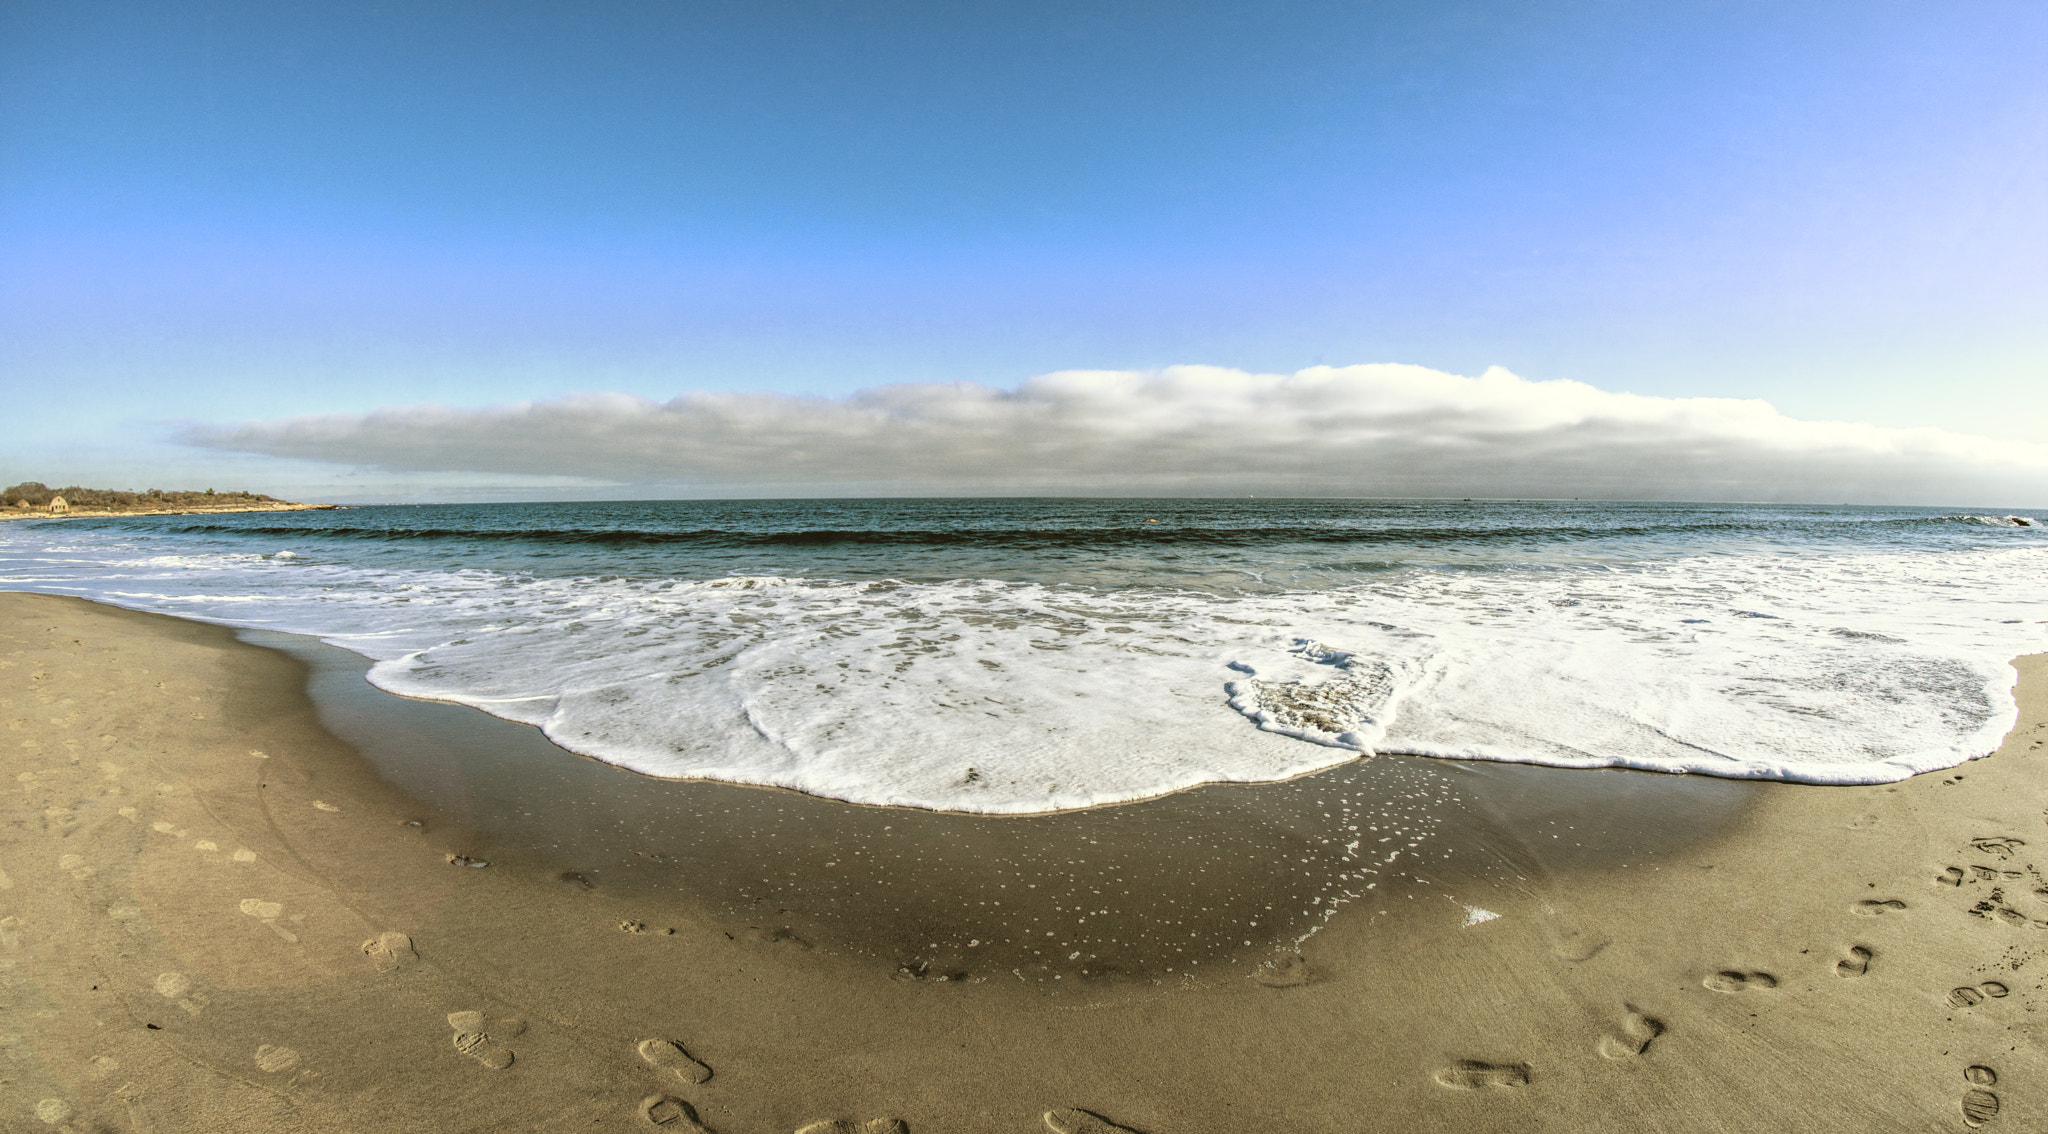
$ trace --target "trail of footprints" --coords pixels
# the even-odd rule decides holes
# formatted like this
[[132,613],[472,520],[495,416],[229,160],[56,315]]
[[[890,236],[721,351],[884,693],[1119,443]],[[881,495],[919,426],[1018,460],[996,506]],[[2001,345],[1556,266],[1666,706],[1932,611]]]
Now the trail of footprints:
[[[525,1020],[482,1010],[459,1010],[446,1014],[453,1049],[483,1068],[504,1073],[518,1062],[513,1044],[528,1031]],[[699,1085],[712,1078],[712,1070],[673,1040],[652,1037],[635,1044],[636,1055],[666,1085]],[[284,903],[267,897],[246,897],[235,901],[235,910],[287,945],[299,946],[302,915],[289,914]],[[404,932],[389,929],[362,943],[361,951],[370,967],[386,975],[419,963],[420,955],[413,939]],[[642,1100],[639,1110],[648,1124],[673,1131],[712,1134],[689,1103],[668,1093],[655,1093]],[[192,975],[177,970],[159,973],[147,987],[160,999],[196,1016],[209,1008],[209,997]],[[1054,1134],[1139,1134],[1089,1110],[1063,1109],[1044,1112],[1043,1125]],[[300,1051],[280,1043],[262,1043],[247,1055],[250,1065],[265,1075],[294,1076],[310,1073]],[[903,1120],[888,1117],[856,1121],[833,1119],[806,1124],[798,1134],[910,1134]],[[67,1098],[49,1096],[26,1109],[39,1123],[54,1129],[72,1131],[78,1108]],[[159,1129],[142,1100],[122,1086],[111,1097],[126,1106],[129,1128],[139,1131]],[[225,852],[219,841],[202,837],[191,844],[192,851],[244,866],[258,861],[257,853],[244,847]],[[59,855],[55,868],[79,883],[94,877],[97,869],[78,853]],[[20,920],[0,917],[0,949],[11,950],[20,946]],[[75,814],[55,807],[45,814],[46,823],[63,834],[78,823]],[[191,838],[192,832],[165,821],[153,824],[154,832],[180,840]],[[142,913],[136,906],[115,905],[105,911],[116,921],[130,921]],[[486,867],[489,862],[452,854],[447,861],[459,866]],[[769,938],[810,948],[784,929]],[[121,807],[118,815],[138,823],[137,807]],[[324,813],[342,810],[322,800],[311,805]],[[0,871],[0,891],[15,885],[6,871]],[[589,888],[588,881],[569,873],[562,880]],[[402,825],[421,829],[421,821],[411,820]],[[14,1130],[14,1124],[0,1119],[0,1127]],[[250,756],[268,758],[264,752],[252,750]],[[95,1060],[111,1068],[112,1059]]]
[[[1487,1090],[1522,1087],[1530,1083],[1532,1076],[1529,1064],[1460,1060],[1436,1072],[1433,1079],[1444,1087],[1460,1090]],[[1668,1030],[1665,1022],[1627,1004],[1621,1026],[1599,1038],[1594,1050],[1609,1061],[1624,1062],[1646,1055],[1654,1042]],[[1707,975],[1700,982],[1707,989],[1730,996],[1776,989],[1780,982],[1774,973],[1727,968]],[[1835,963],[1833,971],[1839,978],[1856,978],[1868,974],[1877,953],[1865,945],[1849,945]],[[1978,986],[1954,989],[1950,1002],[1959,1007],[1981,1002],[1985,997],[2004,997],[2009,991],[2006,986],[1993,980]],[[1850,912],[1866,918],[1904,912],[1909,906],[1902,900],[1888,898],[1857,901]],[[1988,1105],[1994,1115],[1998,1105],[1994,1096]]]
[[[2034,895],[2048,900],[2048,881],[2029,863],[2018,869],[1975,863],[1968,868],[1949,866],[1934,881],[1957,888],[1984,883],[1993,884],[1987,897],[1968,908],[1971,915],[2016,926],[2048,927],[2048,918],[2031,918],[2012,907],[2005,892],[2008,884],[2032,881]],[[1434,1073],[1435,1082],[1449,1089],[1476,1091],[1520,1088],[1532,1082],[1529,1064],[1460,1060]],[[1624,1062],[1647,1054],[1653,1042],[1667,1030],[1664,1022],[1630,1006],[1619,1030],[1601,1037],[1595,1049],[1607,1059]],[[1963,1072],[1967,1086],[1958,1103],[1966,1126],[1977,1129],[1994,1120],[2000,1112],[2000,1098],[1991,1089],[1998,1081],[1994,1068],[1974,1064]],[[1769,972],[1726,969],[1703,977],[1703,987],[1730,996],[1776,989],[1781,982]],[[1966,1009],[2010,996],[2011,988],[1999,980],[1954,987],[1945,998],[1949,1008]],[[1837,978],[1854,979],[1869,974],[1877,952],[1865,944],[1847,945],[1832,967]],[[2008,861],[2025,842],[2017,838],[2000,836],[1971,839],[1970,848],[2001,863]],[[1907,902],[1892,897],[1856,901],[1849,910],[1858,917],[1875,918],[1905,912]]]
[[[491,1070],[506,1070],[517,1060],[507,1042],[525,1033],[525,1021],[471,1009],[448,1014],[455,1049]],[[634,1048],[641,1061],[663,1078],[679,1086],[703,1084],[712,1078],[712,1069],[674,1040],[657,1037],[640,1041]],[[658,1091],[643,1098],[637,1109],[648,1124],[682,1134],[714,1134],[687,1100]],[[1043,1122],[1055,1134],[1137,1134],[1090,1111],[1065,1108],[1045,1112]],[[861,1121],[834,1119],[814,1122],[801,1127],[796,1134],[908,1134],[908,1126],[901,1119],[884,1117]],[[278,1070],[297,1062],[296,1053],[267,1047],[258,1051],[258,1060],[265,1070]],[[405,935],[388,933],[364,946],[382,946],[385,953],[396,952],[390,939]],[[412,954],[410,938],[404,938],[403,952]]]
[[[1988,861],[1946,867],[1933,881],[1961,890],[1967,887],[1988,886],[1988,890],[1964,911],[1971,916],[2020,928],[2048,929],[2048,918],[2035,918],[2014,906],[2021,890],[2038,899],[2048,899],[2048,879],[2031,863],[2008,866],[2026,841],[2012,836],[1988,836],[1970,840],[1970,849]],[[1974,1130],[1996,1119],[2001,1109],[2000,1097],[1991,1089],[1999,1081],[1995,1069],[1981,1064],[1967,1067],[1962,1075],[1967,1086],[1958,1102],[1965,1125]],[[2010,996],[2011,988],[2001,981],[1988,980],[1951,989],[1944,1002],[1952,1009],[1968,1009]]]
[[[479,1010],[459,1010],[446,1015],[454,1049],[492,1071],[506,1071],[518,1061],[510,1042],[524,1034],[528,1025],[523,1019]],[[640,1040],[633,1049],[641,1061],[670,1087],[699,1086],[713,1078],[712,1068],[689,1053],[681,1043],[661,1036]],[[638,1104],[639,1115],[649,1124],[677,1134],[715,1134],[689,1102],[663,1090],[645,1096]],[[362,943],[362,951],[378,971],[388,973],[419,960],[412,937],[393,929]],[[1055,1134],[1139,1134],[1094,1112],[1069,1107],[1044,1112],[1044,1125]],[[795,1134],[910,1134],[902,1119],[885,1117],[865,1120],[830,1119],[806,1124]],[[286,1071],[300,1063],[297,1051],[265,1044],[256,1051],[257,1066],[267,1072]],[[156,981],[156,991],[168,999],[185,1000],[193,984],[183,973],[165,973]],[[1494,1074],[1526,1083],[1527,1068],[1492,1069]],[[1487,1065],[1471,1064],[1471,1076],[1487,1078]]]
[[[455,1048],[490,1069],[504,1070],[516,1060],[507,1042],[524,1032],[525,1022],[472,1010],[448,1015]],[[1433,1080],[1445,1088],[1467,1091],[1512,1090],[1530,1085],[1533,1073],[1528,1063],[1459,1060],[1437,1071]],[[1630,1004],[1618,1028],[1600,1038],[1595,1048],[1602,1057],[1619,1062],[1644,1057],[1668,1025]],[[635,1049],[643,1063],[678,1086],[703,1084],[713,1072],[673,1039],[651,1038],[639,1042]],[[688,1101],[659,1091],[640,1100],[639,1111],[648,1124],[684,1134],[713,1134]],[[1966,1125],[1976,1129],[1995,1119],[2000,1109],[1994,1069],[1975,1064],[1964,1072],[1968,1087],[1959,1102]],[[1091,1111],[1065,1108],[1045,1112],[1043,1122],[1053,1134],[1136,1134]],[[1728,996],[1777,989],[1780,980],[1770,972],[1727,969],[1708,974],[1701,985]],[[878,1118],[861,1121],[834,1119],[806,1124],[796,1134],[909,1134],[901,1119]],[[410,937],[393,931],[364,943],[363,950],[381,971],[390,971],[417,958]],[[2010,995],[2010,988],[1997,980],[1952,989],[1946,1001],[1953,1008],[1966,1008]],[[1876,958],[1875,950],[1861,944],[1847,946],[1832,969],[1839,979],[1867,976]],[[2025,878],[2030,873],[1976,865],[1969,873],[1951,866],[1936,880],[1959,888],[1969,882]],[[2048,925],[2009,911],[1996,887],[1989,902],[1981,902],[1969,912],[2018,924]],[[1871,919],[1906,911],[1909,904],[1896,898],[1858,900],[1850,912]],[[1971,842],[1974,849],[2005,859],[2023,842],[2016,839],[1981,839]],[[265,921],[270,909],[244,911]]]
[[[2048,928],[2048,918],[2031,918],[2014,907],[2007,891],[2031,882],[2031,894],[2048,900],[2048,882],[2031,863],[2015,870],[2006,865],[2026,842],[2016,837],[1973,838],[1970,849],[1993,862],[1946,867],[1934,881],[1958,889],[1989,884],[1989,892],[1965,911],[1975,917],[2019,927]],[[468,1009],[448,1014],[454,1049],[486,1068],[502,1072],[517,1060],[510,1043],[526,1031],[525,1021]],[[1528,1063],[1459,1060],[1437,1071],[1433,1080],[1445,1088],[1468,1091],[1512,1090],[1530,1085],[1534,1074]],[[1600,1037],[1595,1050],[1606,1059],[1621,1062],[1645,1056],[1667,1029],[1665,1022],[1630,1005],[1618,1028]],[[672,1039],[649,1038],[634,1045],[641,1062],[676,1087],[702,1084],[712,1078],[712,1070]],[[1974,1064],[1963,1071],[1965,1085],[1957,1103],[1966,1126],[1978,1129],[1996,1119],[2001,1108],[1995,1069]],[[642,1098],[638,1110],[648,1124],[684,1134],[713,1134],[688,1101],[659,1091]],[[1065,1108],[1044,1112],[1043,1123],[1054,1134],[1137,1134],[1089,1110]],[[362,950],[377,971],[390,972],[419,960],[411,937],[389,930],[363,943]],[[1729,996],[1769,991],[1779,987],[1779,979],[1769,972],[1726,969],[1704,976],[1703,987]],[[905,1122],[892,1117],[860,1121],[834,1119],[805,1124],[796,1134],[909,1134]],[[196,1015],[207,1002],[183,973],[168,972],[158,977],[153,991]],[[1945,1004],[1964,1010],[2008,997],[2012,989],[1998,980],[1951,988]],[[239,902],[239,910],[291,944],[298,936],[280,923],[284,910],[279,903],[250,897]],[[1868,975],[1877,953],[1866,945],[1850,945],[1832,968],[1841,979]],[[256,1050],[255,1063],[264,1072],[281,1073],[299,1065],[298,1053],[287,1047],[264,1045]],[[1891,897],[1853,902],[1850,913],[1875,919],[1907,911],[1908,903]],[[67,856],[59,867],[75,874],[91,870],[75,856]],[[254,861],[253,852],[237,851],[235,862]],[[564,880],[589,885],[584,879],[564,875]],[[217,849],[202,841],[200,850]]]

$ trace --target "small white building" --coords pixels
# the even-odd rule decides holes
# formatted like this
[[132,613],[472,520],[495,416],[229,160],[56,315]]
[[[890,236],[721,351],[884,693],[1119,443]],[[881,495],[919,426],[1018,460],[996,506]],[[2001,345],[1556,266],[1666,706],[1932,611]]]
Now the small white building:
[[68,514],[69,505],[62,496],[58,495],[53,497],[49,505],[49,512],[54,515]]

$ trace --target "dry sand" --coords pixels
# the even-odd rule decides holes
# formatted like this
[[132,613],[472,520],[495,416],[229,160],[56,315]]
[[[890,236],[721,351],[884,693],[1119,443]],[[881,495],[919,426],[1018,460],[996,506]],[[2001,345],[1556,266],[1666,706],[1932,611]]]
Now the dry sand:
[[[1258,1131],[1913,1131],[2048,1128],[2036,1015],[2048,1000],[2042,768],[2048,766],[2048,658],[2021,659],[2021,723],[1993,757],[1891,786],[1830,788],[1378,758],[1288,784],[1207,788],[1128,807],[1025,819],[983,819],[841,805],[763,789],[647,781],[538,745],[530,732],[463,710],[364,693],[345,665],[261,649],[223,629],[46,596],[0,594],[0,743],[8,788],[0,850],[0,1130],[412,1131],[710,1129],[723,1134],[783,1134],[821,1122],[902,1121],[911,1132],[1101,1130],[1089,1113],[1146,1134]],[[1418,836],[1413,866],[1324,921],[1322,898],[1336,869],[1324,815],[1347,806]],[[1032,919],[1087,947],[1078,960],[1025,944]],[[1007,932],[1000,958],[957,938]],[[979,903],[1024,888],[1001,912]]]

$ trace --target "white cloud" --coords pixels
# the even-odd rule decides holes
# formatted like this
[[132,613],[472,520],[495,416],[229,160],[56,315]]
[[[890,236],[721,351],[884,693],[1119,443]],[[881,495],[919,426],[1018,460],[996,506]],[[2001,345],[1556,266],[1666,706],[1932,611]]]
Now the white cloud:
[[191,428],[179,436],[186,444],[402,472],[440,471],[580,478],[689,492],[787,494],[874,492],[1361,495],[1847,501],[2031,506],[2048,501],[2048,448],[1930,429],[1792,420],[1761,400],[1648,397],[1607,392],[1573,381],[1531,382],[1495,367],[1475,379],[1406,365],[1365,365],[1271,375],[1192,365],[1153,371],[1066,371],[1036,377],[1009,391],[969,383],[892,385],[833,400],[773,394],[692,393],[661,403],[623,394],[592,394],[474,409],[426,405]]

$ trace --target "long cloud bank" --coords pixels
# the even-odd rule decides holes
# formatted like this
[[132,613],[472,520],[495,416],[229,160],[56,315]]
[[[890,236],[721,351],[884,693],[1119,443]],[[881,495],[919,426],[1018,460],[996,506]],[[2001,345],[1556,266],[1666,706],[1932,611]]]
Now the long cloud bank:
[[186,428],[177,439],[198,446],[399,471],[570,476],[707,493],[1053,493],[1548,497],[2036,505],[2048,503],[2048,447],[1950,432],[1792,419],[1762,400],[1650,397],[1608,392],[1571,380],[1532,382],[1495,367],[1475,379],[1410,365],[1317,367],[1282,376],[1194,365],[1154,371],[1066,371],[1036,377],[1009,391],[968,383],[891,385],[832,400],[763,393],[691,393],[662,403],[623,394],[593,394],[473,409],[425,405]]

